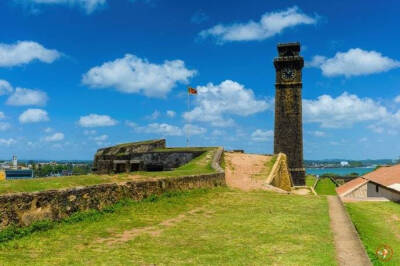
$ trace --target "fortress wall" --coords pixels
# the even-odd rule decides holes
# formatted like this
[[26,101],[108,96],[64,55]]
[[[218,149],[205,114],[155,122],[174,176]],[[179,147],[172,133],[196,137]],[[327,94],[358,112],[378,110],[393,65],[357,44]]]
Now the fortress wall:
[[148,180],[144,181],[133,181],[121,183],[113,183],[59,190],[52,190],[30,193],[20,193],[0,195],[0,229],[13,224],[24,226],[28,225],[36,221],[48,219],[51,220],[59,220],[79,211],[83,211],[91,209],[99,210],[107,206],[127,198],[139,201],[152,195],[159,195],[165,192],[172,191],[181,191],[199,188],[210,188],[225,185],[225,173],[218,173],[214,174],[210,174]]
[[70,189],[52,190],[30,193],[20,193],[0,195],[0,229],[1,229],[13,224],[21,226],[26,226],[31,224],[36,221],[45,220],[59,220],[67,217],[76,212],[92,209],[100,210],[105,207],[113,204],[123,199],[131,199],[139,201],[152,195],[159,195],[166,192],[175,191],[182,191],[200,188],[210,188],[226,185],[224,171],[220,168],[218,163],[220,160],[223,148],[219,148],[213,159],[213,166],[217,173],[177,177],[171,178],[160,178],[150,179],[143,181],[132,181],[120,183],[112,183],[83,187],[78,187]]
[[268,185],[272,185],[278,188],[282,189],[286,191],[291,191],[291,186],[292,188],[293,184],[288,168],[287,160],[287,156],[283,153],[279,153],[276,161],[267,179],[267,183]]

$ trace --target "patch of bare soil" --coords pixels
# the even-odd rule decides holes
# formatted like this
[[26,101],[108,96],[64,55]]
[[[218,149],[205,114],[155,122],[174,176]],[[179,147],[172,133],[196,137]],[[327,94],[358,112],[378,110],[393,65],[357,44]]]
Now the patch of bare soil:
[[309,195],[311,194],[311,190],[306,188],[298,188],[300,189],[296,189],[292,190],[292,193],[298,195]]
[[236,153],[225,153],[225,159],[226,167],[225,172],[227,185],[230,187],[237,188],[242,190],[247,191],[258,189],[266,189],[263,185],[267,176],[265,176],[265,180],[252,178],[254,175],[262,173],[266,166],[264,165],[273,157],[269,156],[252,154]]
[[156,225],[139,228],[134,228],[129,230],[125,230],[125,231],[119,234],[115,234],[110,237],[106,238],[98,239],[95,243],[104,243],[108,245],[112,245],[114,244],[127,242],[142,234],[148,234],[153,237],[159,236],[165,230],[170,227],[176,226],[179,223],[192,216],[196,215],[200,215],[206,218],[211,218],[213,213],[210,211],[208,211],[204,208],[197,208],[184,213],[179,215],[173,218],[165,220]]

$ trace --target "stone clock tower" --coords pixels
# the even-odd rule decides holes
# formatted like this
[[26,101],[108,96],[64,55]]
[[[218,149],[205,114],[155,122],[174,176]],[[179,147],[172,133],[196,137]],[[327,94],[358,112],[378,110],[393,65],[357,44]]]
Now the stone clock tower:
[[303,164],[303,146],[302,123],[302,69],[304,65],[304,59],[299,55],[300,51],[300,43],[288,43],[277,45],[279,56],[273,60],[276,71],[275,119],[274,150],[275,155],[280,152],[287,154],[289,170],[293,179],[294,185],[305,185],[305,170]]

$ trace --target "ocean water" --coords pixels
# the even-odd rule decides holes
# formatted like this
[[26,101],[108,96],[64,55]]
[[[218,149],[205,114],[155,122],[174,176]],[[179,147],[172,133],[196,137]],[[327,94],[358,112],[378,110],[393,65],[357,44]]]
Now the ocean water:
[[307,174],[320,175],[327,173],[331,173],[341,175],[347,175],[351,173],[357,173],[360,175],[361,175],[365,174],[374,170],[376,168],[357,167],[359,168],[306,168],[306,172]]

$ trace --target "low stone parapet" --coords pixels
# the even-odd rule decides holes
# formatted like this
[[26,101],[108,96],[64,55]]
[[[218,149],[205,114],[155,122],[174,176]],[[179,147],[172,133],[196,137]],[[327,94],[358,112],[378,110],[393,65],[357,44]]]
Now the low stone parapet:
[[173,191],[181,191],[202,188],[210,188],[225,185],[225,173],[196,175],[171,178],[150,179],[145,181],[132,181],[120,183],[112,183],[83,187],[78,187],[70,189],[52,190],[30,193],[19,193],[0,195],[0,229],[13,224],[23,226],[29,225],[35,221],[46,220],[59,220],[79,211],[85,211],[91,209],[100,210],[105,207],[113,204],[123,199],[130,199],[139,201],[152,195],[159,195],[166,192]]
[[26,226],[31,224],[36,221],[45,220],[59,220],[67,217],[74,213],[91,209],[100,210],[106,207],[124,199],[130,199],[138,201],[153,195],[159,195],[166,192],[179,191],[183,191],[202,188],[212,188],[218,186],[226,186],[225,173],[219,165],[223,149],[219,147],[212,160],[212,166],[216,171],[216,173],[164,178],[152,178],[147,180],[100,184],[91,186],[79,187],[57,190],[51,190],[29,193],[17,193],[0,195],[0,229],[4,228],[10,225]]

